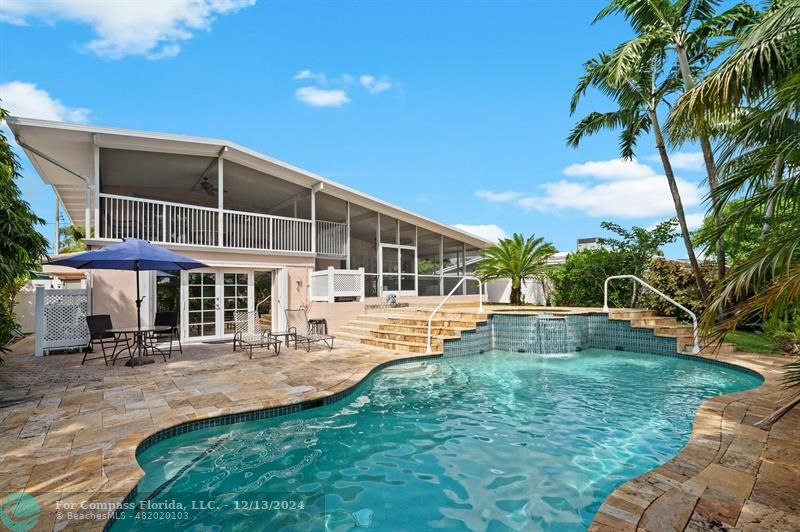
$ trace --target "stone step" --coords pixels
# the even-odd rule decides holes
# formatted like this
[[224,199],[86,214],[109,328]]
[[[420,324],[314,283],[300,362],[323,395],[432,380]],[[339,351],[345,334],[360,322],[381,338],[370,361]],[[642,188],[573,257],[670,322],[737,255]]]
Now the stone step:
[[648,317],[642,317],[631,319],[631,326],[638,327],[647,327],[649,328],[678,325],[677,319],[672,317],[657,317],[650,316]]
[[[381,340],[411,344],[416,344],[427,345],[427,334],[410,334],[398,333],[358,327],[348,324],[340,329],[349,334],[358,335],[364,338],[373,338]],[[445,337],[432,335],[431,340],[432,346],[441,347],[441,343],[444,338],[457,338],[460,336],[449,336]]]
[[[722,344],[706,345],[704,346],[701,344],[700,354],[711,356],[735,354],[737,351],[735,344],[723,343]],[[678,351],[683,354],[693,354],[691,350],[694,344],[690,341],[684,345],[679,347]]]
[[653,328],[654,333],[656,336],[673,337],[686,337],[693,338],[693,327],[684,325],[664,326],[659,325]]
[[[438,315],[431,322],[432,327],[443,328],[475,329],[479,322],[474,321],[454,320],[446,320],[438,319]],[[402,325],[422,327],[427,327],[428,323],[426,319],[400,318],[393,317],[388,319],[388,322],[397,325]]]
[[[428,329],[427,325],[418,326],[410,325],[400,325],[392,323],[377,324],[379,330],[390,332],[403,333],[423,334],[427,335]],[[431,326],[431,334],[435,336],[459,337],[461,333],[466,330],[471,330],[475,328],[440,327],[435,327]],[[350,323],[362,325],[358,322],[354,321]]]
[[657,313],[655,311],[643,309],[609,309],[609,318],[614,319],[625,319],[629,320],[650,317],[657,317]]

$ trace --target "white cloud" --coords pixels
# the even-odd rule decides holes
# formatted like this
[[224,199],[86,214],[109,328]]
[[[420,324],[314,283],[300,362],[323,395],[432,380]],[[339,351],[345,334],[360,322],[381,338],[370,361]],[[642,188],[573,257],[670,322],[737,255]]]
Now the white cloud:
[[[692,171],[699,171],[704,169],[704,161],[702,152],[676,152],[669,155],[671,165],[674,169]],[[661,163],[660,155],[655,154],[647,157],[647,159],[654,162]]]
[[585,163],[571,165],[563,170],[563,174],[570,177],[593,177],[599,179],[607,179],[611,180],[626,179],[637,179],[649,177],[657,175],[653,168],[645,164],[640,163],[636,160],[613,159],[605,161],[589,161]]
[[[665,177],[658,175],[637,180],[623,179],[607,182],[593,183],[574,182],[563,180],[542,185],[543,194],[527,196],[517,201],[522,208],[544,211],[577,210],[594,217],[610,216],[624,218],[637,218],[659,216],[668,216],[674,213],[674,206]],[[701,203],[701,195],[696,186],[684,180],[678,179],[678,186],[684,206],[694,206]]]
[[350,102],[346,92],[342,90],[332,90],[322,89],[311,86],[298,88],[295,93],[297,99],[309,105],[316,107],[339,107]]
[[80,23],[91,27],[97,37],[83,45],[84,49],[103,58],[116,59],[131,55],[141,55],[153,60],[177,55],[180,51],[180,42],[190,40],[196,32],[210,29],[216,16],[235,13],[241,9],[253,5],[256,0],[180,0],[158,1],[126,0],[4,0],[0,4],[0,21],[18,25],[25,25],[37,20],[50,25],[63,21]]
[[520,192],[510,191],[496,192],[488,190],[479,190],[475,192],[476,197],[495,203],[504,203],[513,201],[521,198],[526,195]]
[[18,81],[13,81],[5,84],[0,84],[0,100],[2,100],[3,107],[7,109],[12,116],[17,116],[48,120],[69,122],[84,123],[89,120],[90,110],[85,108],[67,106],[57,99],[53,98],[44,90],[39,88],[34,84]]
[[304,69],[297,73],[293,78],[295,80],[312,80],[319,84],[327,84],[327,78],[324,73],[320,73],[314,72],[309,69]]
[[[567,167],[563,172],[567,177],[584,177],[589,179],[562,179],[541,184],[539,193],[526,194],[509,191],[497,192],[482,189],[475,195],[490,202],[512,203],[527,210],[546,212],[578,211],[593,217],[642,218],[674,215],[674,206],[667,182],[666,177],[657,173],[650,166],[638,162],[615,159],[606,161],[592,161]],[[690,208],[701,204],[703,193],[694,183],[676,177],[683,205]]]
[[500,227],[494,224],[480,224],[476,225],[466,224],[454,224],[453,227],[467,232],[493,242],[499,241],[499,240],[508,236],[506,232]]
[[375,94],[391,89],[392,84],[389,78],[385,76],[379,79],[372,75],[366,74],[360,76],[359,80],[362,86],[366,88],[370,93]]

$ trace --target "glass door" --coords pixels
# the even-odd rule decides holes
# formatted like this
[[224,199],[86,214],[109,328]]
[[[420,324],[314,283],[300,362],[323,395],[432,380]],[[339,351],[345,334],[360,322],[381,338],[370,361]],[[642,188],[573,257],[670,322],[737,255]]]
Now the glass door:
[[253,272],[198,271],[182,272],[182,288],[181,292],[182,306],[182,337],[186,339],[209,339],[230,336],[235,332],[235,312],[240,311],[248,311],[253,309]]
[[184,338],[214,338],[217,334],[217,327],[219,303],[217,295],[217,274],[213,272],[183,272],[183,278],[185,303],[183,307],[186,314],[186,320],[181,320],[185,325]]
[[405,296],[413,296],[417,294],[416,279],[416,248],[412,246],[404,246],[381,244],[380,258],[381,262],[380,268],[381,274],[381,293],[393,292]]
[[399,249],[400,257],[400,290],[402,295],[416,295],[417,291],[416,284],[416,248],[408,248],[402,247]]
[[222,322],[223,326],[222,335],[233,335],[235,332],[235,313],[238,311],[248,311],[251,307],[249,295],[250,291],[250,275],[245,273],[222,272],[223,304],[223,318]]
[[398,250],[396,246],[386,245],[381,244],[381,288],[382,293],[395,292],[399,291],[399,261]]

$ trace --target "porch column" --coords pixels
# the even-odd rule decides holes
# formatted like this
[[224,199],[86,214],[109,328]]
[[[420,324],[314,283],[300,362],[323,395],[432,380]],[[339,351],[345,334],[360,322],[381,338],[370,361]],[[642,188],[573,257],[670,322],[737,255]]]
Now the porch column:
[[59,203],[60,203],[58,195],[55,192],[55,188],[53,188],[55,195],[55,212],[54,235],[53,252],[54,256],[59,255],[60,245],[60,207]]
[[316,222],[316,200],[315,196],[317,192],[323,189],[324,185],[321,181],[312,186],[311,191],[311,219],[312,223],[311,228],[311,252],[315,254],[317,250],[316,235],[317,231]]
[[443,264],[444,256],[443,235],[440,235],[440,248],[439,252],[440,264],[440,296],[444,296],[444,263]]
[[[462,277],[466,277],[467,274],[466,269],[466,244],[462,242]],[[462,282],[462,295],[467,295],[467,281]]]
[[218,211],[217,244],[218,247],[224,247],[224,203],[223,199],[224,193],[224,154],[228,147],[223,147],[218,154]]
[[346,204],[346,236],[345,240],[346,252],[346,269],[350,269],[351,265],[350,246],[350,204],[349,200]]
[[92,134],[94,164],[93,165],[93,180],[94,194],[93,206],[94,210],[93,235],[87,227],[85,234],[86,239],[93,237],[97,238],[100,237],[99,231],[100,201],[99,193],[100,187],[100,148],[97,142],[97,134]]

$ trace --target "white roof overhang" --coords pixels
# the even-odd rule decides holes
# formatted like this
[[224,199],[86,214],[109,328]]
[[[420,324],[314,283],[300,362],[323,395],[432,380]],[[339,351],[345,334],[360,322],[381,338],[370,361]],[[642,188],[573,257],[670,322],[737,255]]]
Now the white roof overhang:
[[[226,147],[223,158],[307,188],[316,187],[324,193],[481,248],[493,244],[477,236],[394,205],[346,186],[226,140],[177,135],[80,124],[72,124],[8,116],[7,123],[19,142],[29,145],[61,163],[68,168],[86,177],[93,176],[93,147],[122,149],[215,157]],[[85,187],[83,180],[22,147],[44,181],[54,187],[70,217],[76,221],[81,220],[84,207]]]

